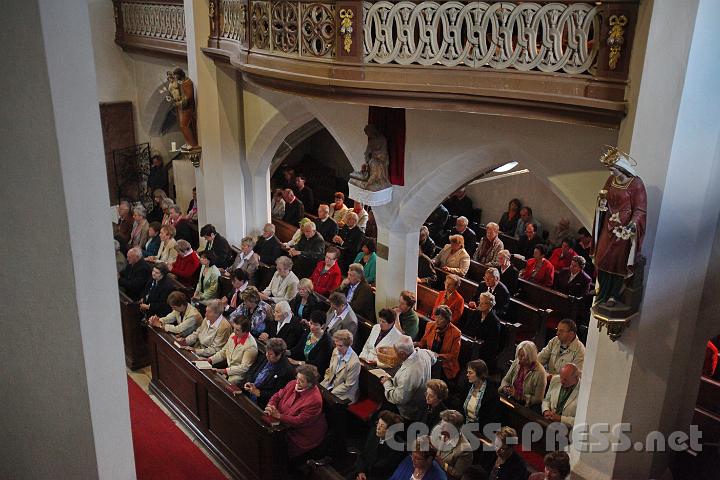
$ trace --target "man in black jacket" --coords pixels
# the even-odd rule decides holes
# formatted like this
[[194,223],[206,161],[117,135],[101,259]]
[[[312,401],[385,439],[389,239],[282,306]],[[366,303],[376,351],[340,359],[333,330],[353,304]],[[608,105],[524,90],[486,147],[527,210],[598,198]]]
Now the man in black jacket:
[[586,261],[582,256],[576,255],[571,261],[569,269],[556,272],[555,279],[555,288],[559,291],[568,295],[576,297],[584,297],[590,292],[591,282],[591,278],[584,270]]
[[[510,298],[510,294],[508,289],[500,280],[500,275],[499,270],[493,267],[489,267],[485,272],[484,277],[484,281],[479,284],[478,293],[478,298],[480,293],[486,291],[494,295],[495,301],[495,305],[493,309],[499,318],[504,318],[508,310]],[[470,302],[469,307],[475,309],[474,302]]]
[[125,268],[118,276],[118,282],[119,286],[131,299],[135,301],[139,300],[148,281],[150,279],[152,267],[143,259],[141,249],[137,247],[129,250],[127,254],[127,264]]
[[284,193],[283,197],[285,201],[285,212],[282,220],[295,226],[299,226],[299,222],[305,215],[304,205],[295,195],[291,188],[284,189]]
[[293,189],[297,197],[301,202],[306,210],[310,210],[314,209],[315,203],[314,195],[312,189],[306,185],[306,177],[302,174],[297,176],[295,180],[295,184],[296,188]]
[[260,262],[267,265],[274,266],[276,259],[285,254],[278,240],[275,236],[275,227],[273,223],[268,223],[264,226],[262,235],[258,239],[258,240],[253,250],[260,256]]
[[325,242],[323,237],[316,230],[316,225],[312,222],[308,222],[302,228],[302,234],[299,241],[296,245],[289,249],[288,254],[293,260],[294,265],[293,270],[299,278],[309,278],[313,271],[317,262],[324,258],[325,250]]
[[404,423],[403,417],[396,413],[384,410],[379,413],[376,428],[369,431],[364,448],[360,451],[354,467],[352,475],[347,478],[355,480],[361,472],[367,480],[385,480],[391,477],[397,467],[405,457],[403,450],[393,447],[392,443],[404,445],[405,441],[400,432],[394,434],[388,432],[391,426]]
[[498,254],[498,267],[500,274],[500,280],[507,288],[511,296],[516,293],[519,273],[517,269],[511,264],[511,253],[507,250],[501,250]]
[[259,357],[248,372],[247,378],[251,380],[243,386],[246,393],[257,403],[263,410],[272,396],[278,391],[287,385],[295,376],[295,371],[286,358],[287,345],[281,338],[272,338],[267,341],[265,348],[265,358]]
[[200,231],[200,236],[204,237],[207,242],[204,251],[211,251],[215,254],[216,260],[215,266],[225,269],[232,264],[233,258],[232,251],[227,240],[218,233],[213,225],[207,223]]
[[325,204],[321,204],[318,209],[318,219],[314,220],[318,234],[319,232],[326,241],[331,241],[338,231],[338,226],[334,219],[330,215],[329,205]]

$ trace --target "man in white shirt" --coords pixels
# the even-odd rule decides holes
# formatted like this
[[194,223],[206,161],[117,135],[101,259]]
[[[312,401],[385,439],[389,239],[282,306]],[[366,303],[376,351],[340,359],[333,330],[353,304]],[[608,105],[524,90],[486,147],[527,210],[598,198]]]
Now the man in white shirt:
[[415,420],[419,417],[425,402],[426,383],[431,377],[431,369],[437,357],[430,351],[423,349],[415,349],[411,337],[403,335],[394,346],[398,358],[402,363],[394,377],[383,376],[380,380],[384,387],[386,399],[397,406],[399,413],[408,420]]

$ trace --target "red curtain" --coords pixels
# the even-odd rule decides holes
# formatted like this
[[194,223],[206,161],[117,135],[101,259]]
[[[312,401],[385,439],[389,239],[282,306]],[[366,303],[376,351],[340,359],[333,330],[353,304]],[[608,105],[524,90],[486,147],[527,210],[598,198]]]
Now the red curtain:
[[401,108],[393,108],[369,106],[368,123],[376,126],[381,133],[385,136],[388,142],[389,158],[390,162],[389,169],[389,179],[392,184],[402,186],[404,185],[404,161],[405,139],[405,109]]

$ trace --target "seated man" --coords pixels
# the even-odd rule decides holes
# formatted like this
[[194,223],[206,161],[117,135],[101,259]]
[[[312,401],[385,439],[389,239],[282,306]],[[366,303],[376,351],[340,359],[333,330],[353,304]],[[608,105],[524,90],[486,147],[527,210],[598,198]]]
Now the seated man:
[[570,319],[563,319],[558,323],[557,330],[557,335],[551,339],[538,355],[538,362],[544,366],[549,375],[557,375],[561,367],[566,364],[572,363],[580,370],[582,370],[584,361],[585,350],[584,346],[577,336],[577,327],[575,322]]
[[559,291],[568,295],[576,297],[583,297],[589,294],[593,285],[590,276],[584,271],[586,260],[581,256],[577,255],[571,260],[569,269],[563,270],[555,273],[555,288]]
[[344,225],[339,229],[338,234],[332,238],[332,242],[340,246],[342,250],[340,261],[341,270],[344,272],[356,257],[361,248],[361,244],[364,237],[364,234],[357,225],[358,217],[354,212],[348,211],[345,216],[344,221]]
[[427,324],[424,335],[420,341],[414,345],[420,348],[429,350],[435,353],[438,358],[442,359],[442,370],[444,378],[448,380],[454,380],[459,371],[459,365],[458,360],[461,344],[461,333],[459,329],[451,323],[452,312],[448,306],[441,305],[434,309],[433,321]]
[[470,256],[464,247],[465,243],[465,238],[461,235],[451,235],[449,239],[449,244],[445,245],[438,255],[433,259],[434,266],[448,272],[463,276],[467,275],[470,265]]
[[275,393],[286,385],[295,375],[294,369],[290,364],[286,356],[287,346],[283,340],[279,338],[272,338],[267,341],[265,351],[265,358],[259,358],[251,368],[248,373],[247,377],[249,381],[245,383],[243,387],[245,391],[261,408],[265,407],[270,399]]
[[301,202],[305,208],[309,210],[313,209],[315,205],[315,201],[314,194],[311,188],[306,185],[306,176],[300,173],[295,179],[295,186],[294,190],[297,197]]
[[436,244],[430,236],[429,230],[427,226],[423,225],[420,229],[420,234],[419,243],[420,251],[427,256],[431,258],[435,256]]
[[291,188],[286,188],[283,193],[285,202],[285,211],[282,220],[285,222],[295,226],[299,226],[299,222],[305,215],[304,205],[300,200],[296,198],[294,193]]
[[511,253],[505,249],[499,252],[498,257],[498,267],[500,274],[500,280],[507,288],[511,296],[517,292],[517,281],[519,274],[518,270],[511,264]]
[[331,240],[337,233],[339,228],[337,223],[330,215],[330,207],[326,204],[321,204],[318,209],[318,218],[314,220],[317,232],[321,234],[324,239]]
[[233,257],[231,248],[227,240],[218,233],[213,225],[207,223],[200,231],[200,236],[204,237],[206,241],[206,245],[204,251],[211,251],[215,254],[216,262],[216,267],[226,269],[230,264],[231,266]]
[[464,309],[464,299],[458,291],[460,281],[458,276],[450,274],[445,277],[445,290],[439,292],[433,307],[433,312],[439,305],[444,305],[448,307],[452,313],[452,323],[456,324],[462,316]]
[[154,327],[159,328],[167,332],[185,337],[189,335],[199,327],[202,321],[202,317],[198,310],[191,304],[189,303],[185,294],[178,291],[173,291],[168,297],[167,302],[172,309],[171,313],[161,318],[157,315],[151,316],[147,321]]
[[127,264],[123,271],[118,276],[118,282],[119,286],[126,294],[130,298],[135,301],[139,300],[142,295],[143,291],[151,276],[152,267],[143,259],[141,248],[131,248],[127,254]]
[[340,330],[344,329],[349,331],[354,335],[357,333],[358,321],[354,311],[348,303],[345,295],[339,292],[333,292],[329,298],[330,308],[327,313],[326,330],[330,336]]
[[350,331],[342,329],[336,331],[332,336],[335,348],[332,353],[330,364],[324,375],[321,385],[341,400],[349,400],[351,404],[357,402],[359,391],[359,380],[361,369],[361,365],[358,356],[352,349],[353,335]]
[[469,220],[464,216],[457,217],[455,228],[451,231],[451,235],[461,235],[464,239],[464,246],[469,255],[472,256],[475,252],[477,245],[477,235],[473,230],[469,228]]
[[359,358],[369,363],[373,364],[377,363],[377,349],[381,347],[392,347],[402,334],[396,327],[396,315],[394,311],[389,309],[383,309],[379,312],[378,319],[378,323],[373,326],[366,342],[359,356]]
[[[491,293],[494,297],[495,301],[494,312],[501,318],[505,316],[509,306],[510,294],[507,288],[500,280],[500,273],[498,269],[490,266],[484,273],[484,281],[479,284],[478,293],[478,297],[481,293],[486,292]],[[468,307],[473,309],[477,307],[475,302],[469,302]]]
[[526,225],[530,223],[535,224],[535,231],[538,236],[542,237],[542,227],[540,223],[533,216],[532,208],[528,206],[523,206],[520,210],[519,218],[514,235],[516,237],[520,237],[526,233]]
[[564,238],[562,241],[561,246],[553,250],[549,260],[553,265],[556,272],[568,269],[572,260],[577,254],[571,247],[572,240],[569,238]]
[[289,249],[288,254],[293,260],[295,273],[301,278],[306,278],[311,275],[317,262],[321,260],[325,251],[325,242],[322,236],[317,232],[315,223],[310,221],[302,226],[302,234],[298,243]]
[[212,300],[207,306],[205,319],[197,330],[184,339],[177,339],[178,343],[182,345],[184,349],[195,353],[196,355],[204,357],[210,357],[222,349],[230,336],[232,328],[227,320],[222,316],[223,306],[220,300]]
[[536,245],[543,243],[542,238],[537,234],[536,225],[533,223],[528,223],[525,228],[525,235],[520,236],[518,244],[518,251],[514,253],[521,255],[525,260],[530,259],[533,255],[533,251]]
[[275,235],[275,225],[271,223],[264,224],[262,235],[259,238],[254,248],[255,252],[260,256],[260,262],[261,262],[267,265],[274,265],[277,258],[283,255],[283,250],[280,243]]
[[535,246],[533,257],[527,263],[525,270],[522,272],[521,277],[526,280],[549,288],[552,288],[554,277],[554,268],[550,262],[545,258],[546,252],[545,245],[539,244]]
[[431,377],[431,369],[437,358],[430,351],[422,349],[415,349],[412,340],[409,336],[402,336],[394,346],[395,351],[401,365],[393,377],[383,376],[380,380],[383,385],[386,399],[397,407],[400,414],[408,420],[415,420],[419,418],[425,405],[426,384]]
[[335,247],[328,247],[323,260],[318,261],[313,272],[310,276],[315,292],[325,297],[329,296],[332,291],[339,287],[342,281],[342,275],[337,260],[341,252]]
[[208,359],[210,364],[214,365],[222,361],[227,362],[227,368],[215,369],[220,374],[227,376],[229,382],[237,385],[241,385],[245,382],[247,374],[250,368],[255,362],[258,355],[258,348],[254,337],[250,334],[251,322],[249,318],[242,316],[236,316],[233,321],[233,333],[228,340],[222,350],[218,351]]
[[573,363],[569,363],[561,367],[559,374],[552,377],[548,390],[542,403],[542,411],[545,418],[553,422],[561,422],[571,428],[574,424],[579,390],[579,383],[581,376],[581,371]]
[[474,260],[482,264],[491,264],[497,261],[497,256],[500,251],[504,249],[503,241],[499,237],[499,224],[491,222],[486,225],[486,234],[480,241],[477,249],[474,255]]
[[364,278],[364,267],[360,264],[353,264],[349,266],[347,278],[343,280],[339,287],[335,291],[345,295],[353,311],[360,315],[371,322],[375,322],[375,295],[371,287]]
[[288,302],[284,301],[279,301],[274,308],[274,321],[267,323],[266,330],[258,336],[260,340],[266,343],[269,338],[281,338],[287,346],[288,350],[295,348],[303,335],[303,328],[298,318],[294,316]]

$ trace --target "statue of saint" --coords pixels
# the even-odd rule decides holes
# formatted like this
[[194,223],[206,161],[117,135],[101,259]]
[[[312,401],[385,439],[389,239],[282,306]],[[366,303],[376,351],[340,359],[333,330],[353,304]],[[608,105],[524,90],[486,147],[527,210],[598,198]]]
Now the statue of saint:
[[172,72],[168,72],[168,93],[167,100],[172,102],[176,106],[179,125],[185,139],[185,143],[180,150],[188,151],[198,146],[197,142],[194,93],[194,87],[193,82],[189,79],[181,68],[176,68]]
[[387,139],[378,130],[375,126],[370,124],[365,127],[364,131],[368,138],[368,143],[365,152],[365,161],[360,172],[351,172],[349,182],[368,191],[379,191],[391,187],[391,184],[388,178],[389,158],[387,143]]
[[594,262],[598,272],[599,291],[595,303],[612,307],[619,303],[626,279],[633,275],[635,262],[640,252],[645,230],[647,207],[647,199],[646,190],[642,180],[638,177],[634,168],[636,164],[632,158],[614,147],[610,147],[599,159],[612,173],[599,193],[593,231],[595,245]]

